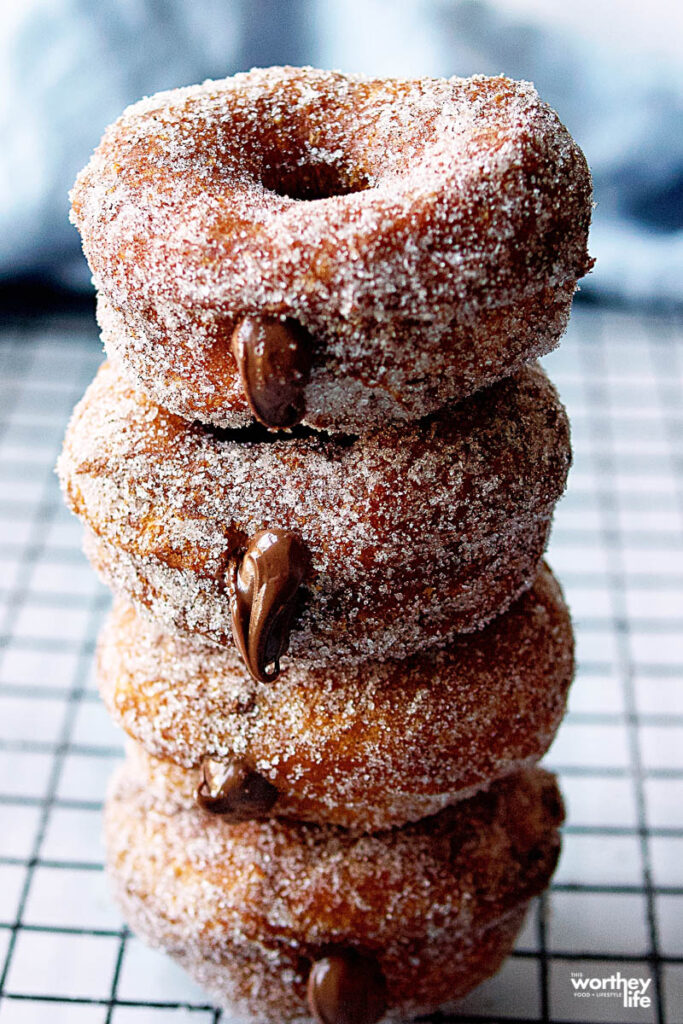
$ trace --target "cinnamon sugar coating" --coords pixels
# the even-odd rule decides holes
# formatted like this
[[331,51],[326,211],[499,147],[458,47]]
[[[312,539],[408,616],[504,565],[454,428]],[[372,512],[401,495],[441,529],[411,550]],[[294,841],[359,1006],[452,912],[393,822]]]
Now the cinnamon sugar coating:
[[145,750],[133,749],[137,770],[164,805],[192,806],[203,757],[245,763],[275,786],[279,795],[272,814],[301,820],[342,825],[356,831],[374,831],[420,819],[543,757],[563,716],[573,669],[573,642],[570,619],[558,585],[545,565],[533,587],[506,612],[478,633],[458,637],[441,651],[422,651],[405,660],[318,669],[290,666],[272,685],[254,682],[233,650],[220,648],[198,638],[177,638],[138,617],[130,605],[117,604],[100,637],[98,665],[99,690],[111,715]]
[[332,438],[304,430],[285,440],[260,432],[224,433],[187,422],[159,408],[105,364],[74,413],[59,464],[66,501],[88,526],[87,551],[96,567],[117,592],[148,612],[166,629],[201,633],[220,645],[231,645],[230,622],[231,566],[256,531],[275,528],[296,533],[310,552],[311,564],[302,588],[304,600],[291,632],[290,657],[312,666],[404,657],[418,649],[446,641],[453,633],[480,628],[534,582],[555,504],[564,487],[570,458],[567,418],[553,388],[539,367],[529,367],[454,407],[409,427],[389,427],[363,438]]
[[244,425],[251,418],[230,346],[231,333],[244,315],[294,318],[317,340],[314,364],[305,394],[306,422],[317,427],[361,433],[388,421],[417,419],[507,374],[554,347],[565,328],[576,282],[592,265],[586,248],[591,209],[591,180],[583,155],[555,114],[528,83],[503,78],[376,80],[307,68],[275,67],[159,94],[133,105],[111,126],[72,189],[72,213],[101,298],[99,315],[107,350],[163,406],[186,417],[229,427]]
[[376,956],[387,982],[390,1020],[426,1013],[459,997],[498,968],[513,942],[529,900],[547,885],[559,854],[562,802],[553,776],[536,768],[496,783],[490,790],[422,822],[358,838],[343,830],[276,819],[232,825],[193,810],[165,811],[155,804],[130,763],[118,771],[107,803],[105,824],[108,871],[125,918],[144,940],[174,955],[239,1020],[271,1024],[309,1022],[304,990],[312,961],[341,947]]

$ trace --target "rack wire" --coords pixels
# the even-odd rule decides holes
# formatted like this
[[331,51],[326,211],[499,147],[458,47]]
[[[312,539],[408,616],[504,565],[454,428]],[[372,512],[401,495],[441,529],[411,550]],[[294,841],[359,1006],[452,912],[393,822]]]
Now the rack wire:
[[[680,318],[634,316],[579,306],[562,348],[545,361],[572,417],[575,461],[567,494],[558,509],[549,559],[564,585],[573,611],[578,645],[578,672],[565,722],[546,762],[559,773],[569,808],[562,858],[550,892],[535,904],[513,955],[497,976],[438,1021],[623,1022],[683,1022],[683,325]],[[121,739],[98,702],[91,668],[96,635],[109,599],[80,554],[80,528],[63,507],[52,470],[68,415],[102,358],[90,317],[53,317],[7,323],[0,332],[0,1024],[139,1024],[229,1022],[167,958],[146,948],[127,931],[109,898],[102,868],[100,815],[106,778],[121,752]],[[619,1000],[575,997],[571,976],[602,977],[616,973],[649,981],[650,1007],[625,1010]]]

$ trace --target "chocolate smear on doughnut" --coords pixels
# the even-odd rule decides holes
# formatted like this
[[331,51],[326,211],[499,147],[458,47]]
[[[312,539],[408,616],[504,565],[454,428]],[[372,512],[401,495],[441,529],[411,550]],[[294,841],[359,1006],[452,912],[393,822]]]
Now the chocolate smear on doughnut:
[[272,682],[280,672],[279,660],[288,647],[291,623],[296,609],[298,591],[310,564],[307,548],[295,534],[277,529],[259,531],[252,537],[240,564],[234,569],[234,589],[230,601],[233,638],[249,672],[258,682]]
[[239,760],[221,761],[205,757],[202,762],[201,769],[202,777],[195,793],[195,801],[202,809],[221,816],[232,822],[240,822],[266,816],[276,802],[278,795],[277,789],[264,777]]
[[305,413],[304,389],[309,379],[313,356],[313,338],[296,320],[265,316],[245,317],[232,334],[232,349],[241,377],[246,397],[255,418],[268,428],[289,428],[300,422]]
[[349,950],[317,960],[312,966],[308,980],[307,994],[309,1009],[319,1024],[376,1024],[385,1014],[387,1007],[386,981],[379,965],[374,958]]

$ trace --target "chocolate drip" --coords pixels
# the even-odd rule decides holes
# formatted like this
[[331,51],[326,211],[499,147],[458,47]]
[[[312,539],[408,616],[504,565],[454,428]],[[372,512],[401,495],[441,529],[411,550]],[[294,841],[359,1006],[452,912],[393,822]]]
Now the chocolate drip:
[[234,641],[251,675],[259,682],[270,682],[277,678],[280,670],[279,661],[288,647],[290,627],[295,610],[298,591],[309,565],[309,556],[306,548],[296,535],[276,529],[259,532],[252,537],[239,567],[235,567],[234,590],[230,603]]
[[350,950],[315,961],[309,975],[307,992],[309,1009],[319,1024],[376,1024],[385,1014],[387,1007],[386,981],[379,965],[375,959]]
[[220,761],[205,757],[201,765],[202,777],[195,793],[195,800],[202,809],[225,817],[232,822],[239,822],[266,816],[277,800],[278,791],[269,781],[239,760]]
[[238,366],[247,400],[256,419],[269,428],[289,428],[300,422],[305,413],[304,389],[309,379],[313,354],[313,339],[304,328],[292,319],[283,321],[276,317],[257,316],[244,318],[234,331],[232,338],[232,350]]

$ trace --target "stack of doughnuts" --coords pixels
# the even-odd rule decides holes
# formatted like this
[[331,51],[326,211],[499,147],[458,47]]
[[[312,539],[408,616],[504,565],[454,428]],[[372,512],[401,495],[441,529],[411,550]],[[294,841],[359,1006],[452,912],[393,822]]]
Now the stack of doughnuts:
[[573,633],[562,593],[543,557],[555,505],[563,490],[571,458],[567,417],[537,358],[558,344],[578,280],[592,266],[586,248],[591,208],[591,181],[581,150],[530,85],[501,78],[382,80],[297,68],[272,68],[160,94],[130,107],[108,131],[73,189],[73,213],[98,290],[98,314],[108,359],[73,414],[58,467],[66,501],[86,526],[86,553],[117,597],[100,639],[97,674],[106,708],[129,736],[128,756],[112,783],[105,814],[108,869],[126,919],[145,940],[170,952],[238,1021],[365,1024],[426,1014],[459,998],[493,973],[511,949],[530,899],[547,886],[558,856],[563,805],[554,778],[537,766],[561,722],[573,669]]

